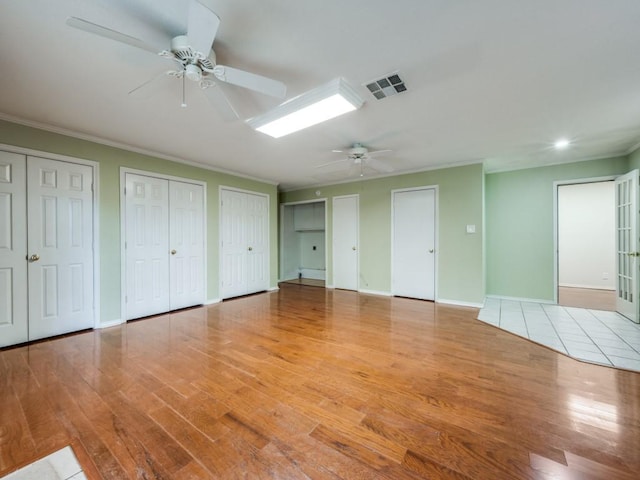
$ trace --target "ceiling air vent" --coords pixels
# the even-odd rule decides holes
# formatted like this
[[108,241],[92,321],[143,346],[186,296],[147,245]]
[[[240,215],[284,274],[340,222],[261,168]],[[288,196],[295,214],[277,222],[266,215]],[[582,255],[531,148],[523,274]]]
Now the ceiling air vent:
[[367,88],[375,98],[379,100],[406,91],[407,88],[404,82],[397,73],[395,73],[374,81],[365,84]]

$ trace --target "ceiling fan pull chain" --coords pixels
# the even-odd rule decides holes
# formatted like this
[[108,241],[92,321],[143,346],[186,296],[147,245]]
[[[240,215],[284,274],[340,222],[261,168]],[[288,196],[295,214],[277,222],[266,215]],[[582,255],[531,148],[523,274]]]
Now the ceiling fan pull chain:
[[181,107],[186,108],[187,106],[186,102],[185,87],[185,79],[186,75],[182,75],[182,102]]

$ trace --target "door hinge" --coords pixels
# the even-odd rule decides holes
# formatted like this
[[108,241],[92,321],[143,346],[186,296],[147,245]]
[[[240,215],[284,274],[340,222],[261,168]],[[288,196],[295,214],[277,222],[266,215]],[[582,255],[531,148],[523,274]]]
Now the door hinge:
[[125,296],[125,303],[128,303],[128,296]]
[[128,188],[124,187],[124,196],[128,195],[127,194],[127,189]]

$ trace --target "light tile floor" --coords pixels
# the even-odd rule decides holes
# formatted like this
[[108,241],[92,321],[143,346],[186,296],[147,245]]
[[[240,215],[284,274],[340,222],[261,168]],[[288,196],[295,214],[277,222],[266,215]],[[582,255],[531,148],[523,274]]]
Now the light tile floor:
[[39,460],[5,476],[1,480],[86,480],[86,476],[83,472],[81,467],[70,446],[55,452],[50,455]]
[[582,361],[632,370],[640,371],[640,325],[634,323],[615,312],[568,307],[556,305],[533,303],[487,298],[478,316],[479,320],[546,346],[564,354]]

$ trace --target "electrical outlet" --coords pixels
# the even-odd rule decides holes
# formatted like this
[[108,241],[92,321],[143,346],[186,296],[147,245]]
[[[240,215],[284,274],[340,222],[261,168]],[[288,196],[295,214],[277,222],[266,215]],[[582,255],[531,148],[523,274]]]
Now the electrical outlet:
[[607,272],[603,272],[602,277],[603,280],[608,280],[609,278],[609,274]]

